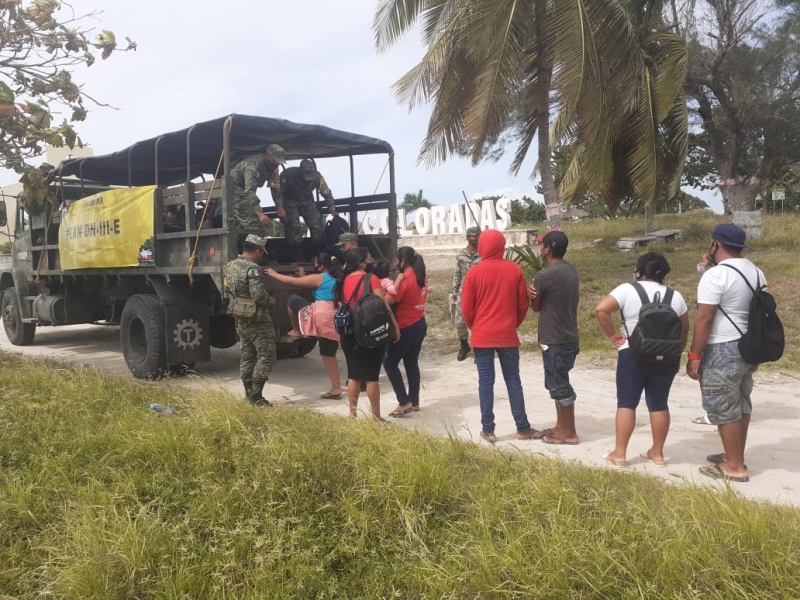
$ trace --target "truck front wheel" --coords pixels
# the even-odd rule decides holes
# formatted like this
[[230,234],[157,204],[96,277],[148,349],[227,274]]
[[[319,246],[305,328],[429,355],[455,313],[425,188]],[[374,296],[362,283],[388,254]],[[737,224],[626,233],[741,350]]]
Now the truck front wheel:
[[0,306],[5,333],[9,340],[13,345],[22,346],[30,345],[33,341],[36,327],[36,323],[25,323],[22,319],[20,300],[16,288],[7,288],[2,295],[2,302]]
[[130,371],[135,377],[143,379],[154,379],[163,375],[167,369],[167,355],[165,337],[165,321],[164,310],[157,295],[133,295],[127,301],[122,312],[120,324],[120,333],[123,355]]

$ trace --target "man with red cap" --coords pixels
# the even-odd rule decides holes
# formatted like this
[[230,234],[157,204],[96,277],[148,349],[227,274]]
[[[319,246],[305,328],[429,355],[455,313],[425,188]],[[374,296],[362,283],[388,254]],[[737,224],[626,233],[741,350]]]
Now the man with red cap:
[[565,233],[558,229],[552,229],[536,240],[541,244],[541,255],[546,267],[537,273],[527,290],[532,311],[540,313],[538,323],[538,340],[541,347],[545,377],[545,386],[555,403],[557,417],[555,426],[538,432],[536,437],[548,444],[576,445],[580,442],[575,428],[574,409],[576,394],[569,380],[569,371],[573,368],[579,349],[579,336],[577,324],[577,313],[579,297],[579,279],[577,271],[573,265],[564,260],[568,245],[568,239]]

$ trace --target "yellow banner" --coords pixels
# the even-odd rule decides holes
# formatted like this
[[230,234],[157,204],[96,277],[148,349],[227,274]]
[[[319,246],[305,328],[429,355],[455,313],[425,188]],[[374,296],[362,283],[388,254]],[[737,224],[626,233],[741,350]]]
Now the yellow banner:
[[59,247],[62,270],[140,266],[155,266],[154,243],[154,186],[109,190],[75,201],[63,212],[59,235]]

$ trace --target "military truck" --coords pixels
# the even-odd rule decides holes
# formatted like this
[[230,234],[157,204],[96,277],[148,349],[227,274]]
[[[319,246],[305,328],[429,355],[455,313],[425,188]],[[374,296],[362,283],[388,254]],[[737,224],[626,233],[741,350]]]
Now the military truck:
[[[262,153],[271,142],[285,147],[287,161],[309,158],[326,163],[320,170],[329,175],[337,162],[350,172],[350,190],[334,189],[337,211],[348,216],[350,231],[357,232],[366,210],[388,210],[388,233],[359,234],[359,244],[368,247],[375,257],[394,257],[397,245],[397,216],[393,149],[386,141],[317,125],[300,124],[280,119],[233,114],[136,143],[123,150],[102,156],[64,160],[46,177],[55,200],[32,212],[19,203],[11,266],[0,270],[1,309],[4,329],[12,345],[32,345],[37,327],[92,323],[119,326],[122,354],[134,377],[153,378],[212,360],[211,348],[229,348],[237,342],[234,321],[227,313],[222,268],[237,255],[237,242],[247,234],[264,232],[233,228],[233,191],[230,167],[247,155]],[[293,289],[266,277],[267,286],[278,301],[273,313],[278,339],[290,330],[285,301]],[[266,245],[276,270],[291,275],[298,266],[288,261],[290,252],[285,238],[271,235]],[[312,338],[278,344],[278,357],[303,356],[317,344]],[[376,191],[368,195],[356,196],[356,165],[371,155],[368,187]],[[375,189],[375,163],[389,169]],[[272,218],[276,217],[275,207],[261,207]],[[0,202],[0,221],[4,220],[5,206]]]

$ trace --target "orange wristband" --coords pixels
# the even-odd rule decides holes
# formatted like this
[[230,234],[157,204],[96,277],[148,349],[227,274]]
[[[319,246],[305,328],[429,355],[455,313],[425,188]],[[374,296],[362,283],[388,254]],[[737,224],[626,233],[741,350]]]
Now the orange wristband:
[[690,351],[687,352],[689,361],[702,360],[703,356],[702,354],[697,354],[693,353]]

